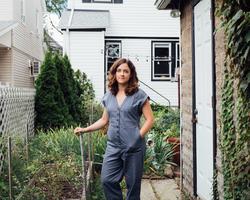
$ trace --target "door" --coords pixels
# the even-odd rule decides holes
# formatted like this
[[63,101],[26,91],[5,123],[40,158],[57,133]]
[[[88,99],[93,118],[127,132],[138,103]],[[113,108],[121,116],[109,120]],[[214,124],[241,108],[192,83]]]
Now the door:
[[194,13],[195,57],[195,69],[196,113],[197,120],[196,129],[196,137],[197,175],[197,193],[200,198],[206,200],[212,199],[213,168],[213,127],[212,90],[212,27],[210,15],[211,4],[211,0],[201,0],[194,8]]

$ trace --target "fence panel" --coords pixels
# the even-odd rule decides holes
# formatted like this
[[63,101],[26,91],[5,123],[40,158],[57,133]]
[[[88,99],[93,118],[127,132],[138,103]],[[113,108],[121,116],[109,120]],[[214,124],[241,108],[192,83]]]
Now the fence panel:
[[9,136],[15,136],[17,135],[24,138],[32,136],[34,133],[35,103],[35,89],[22,88],[4,87],[0,85],[0,173],[1,175],[4,159],[6,159],[6,150],[7,140]]

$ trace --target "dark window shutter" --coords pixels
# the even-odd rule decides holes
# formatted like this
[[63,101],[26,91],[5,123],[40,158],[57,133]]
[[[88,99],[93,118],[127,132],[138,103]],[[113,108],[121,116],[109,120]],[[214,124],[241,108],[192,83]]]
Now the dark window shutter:
[[114,3],[123,3],[123,0],[114,0]]

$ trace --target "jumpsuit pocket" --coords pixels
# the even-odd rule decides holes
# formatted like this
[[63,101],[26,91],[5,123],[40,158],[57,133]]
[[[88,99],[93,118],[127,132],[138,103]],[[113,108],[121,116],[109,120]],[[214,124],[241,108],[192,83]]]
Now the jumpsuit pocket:
[[130,150],[135,150],[140,148],[141,147],[142,139],[141,134],[140,136],[139,128],[137,127],[131,127],[124,130],[123,139],[126,144],[127,148]]

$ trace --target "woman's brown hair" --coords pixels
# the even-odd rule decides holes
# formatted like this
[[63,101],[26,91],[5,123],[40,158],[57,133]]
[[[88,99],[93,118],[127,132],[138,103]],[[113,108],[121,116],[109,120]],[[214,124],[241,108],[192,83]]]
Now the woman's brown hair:
[[115,95],[118,93],[118,83],[116,79],[116,72],[118,67],[122,64],[126,63],[128,66],[130,70],[131,74],[130,73],[130,78],[128,82],[128,86],[125,91],[126,95],[131,95],[138,91],[138,79],[136,70],[134,65],[129,59],[123,58],[118,58],[113,64],[110,69],[108,78],[109,84],[108,82],[108,87],[112,94]]

